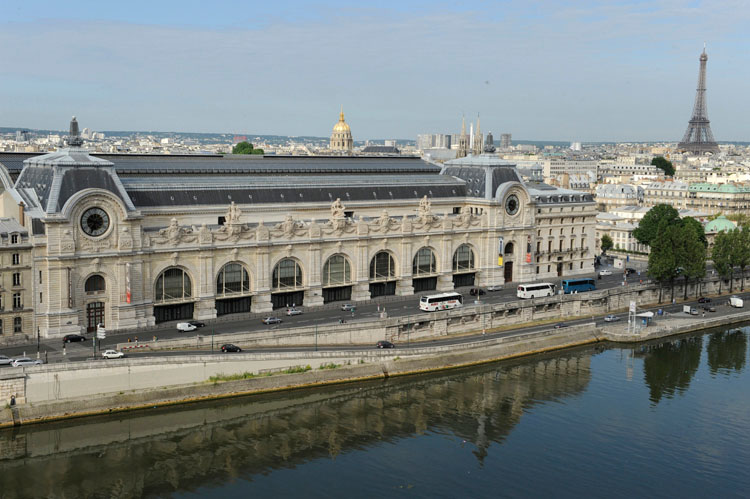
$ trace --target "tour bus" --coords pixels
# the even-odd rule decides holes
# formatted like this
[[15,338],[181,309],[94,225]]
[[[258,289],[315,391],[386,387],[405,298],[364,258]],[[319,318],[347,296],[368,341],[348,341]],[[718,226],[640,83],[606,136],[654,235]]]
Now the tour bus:
[[596,289],[595,283],[594,279],[588,278],[582,279],[571,279],[563,280],[562,283],[563,292],[567,294],[575,292],[583,292],[592,291]]
[[432,295],[422,296],[420,300],[419,308],[423,311],[433,311],[450,309],[462,306],[463,301],[463,297],[460,293],[452,292],[447,292],[445,293]]
[[555,285],[550,283],[539,283],[533,284],[519,285],[517,289],[517,297],[523,299],[550,296],[554,295],[555,291]]

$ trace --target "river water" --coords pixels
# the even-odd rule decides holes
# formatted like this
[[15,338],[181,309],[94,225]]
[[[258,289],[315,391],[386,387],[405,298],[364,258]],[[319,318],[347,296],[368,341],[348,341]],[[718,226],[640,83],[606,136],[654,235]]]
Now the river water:
[[707,497],[747,497],[750,493],[750,376],[747,369],[749,328],[717,331],[627,348],[589,347],[444,373],[237,399],[27,427],[0,432],[0,496],[7,498],[46,497],[298,497]]

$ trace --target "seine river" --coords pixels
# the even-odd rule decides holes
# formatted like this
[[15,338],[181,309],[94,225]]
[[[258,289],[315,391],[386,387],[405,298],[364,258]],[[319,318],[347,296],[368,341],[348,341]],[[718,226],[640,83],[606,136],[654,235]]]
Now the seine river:
[[750,376],[748,372],[748,327],[691,336],[629,348],[584,348],[441,374],[380,381],[86,419],[0,432],[0,496],[7,498],[48,497],[238,497],[298,498],[361,497],[747,497],[750,492]]

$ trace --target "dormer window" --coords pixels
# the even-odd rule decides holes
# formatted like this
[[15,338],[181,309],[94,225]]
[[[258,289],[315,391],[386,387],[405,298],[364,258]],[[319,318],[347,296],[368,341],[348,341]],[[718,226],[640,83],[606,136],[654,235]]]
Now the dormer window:
[[19,235],[17,234],[12,234],[11,237],[11,244],[18,244],[19,242]]

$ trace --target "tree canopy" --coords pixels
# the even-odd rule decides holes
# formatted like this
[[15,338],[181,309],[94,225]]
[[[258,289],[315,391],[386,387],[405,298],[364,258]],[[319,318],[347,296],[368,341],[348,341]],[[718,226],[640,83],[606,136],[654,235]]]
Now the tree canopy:
[[652,159],[651,164],[652,165],[663,170],[666,174],[664,175],[673,176],[675,172],[672,162],[661,156],[657,156]]
[[601,239],[601,247],[602,253],[606,253],[609,249],[613,248],[614,244],[612,239],[608,234],[604,234]]
[[680,222],[679,214],[676,209],[669,205],[663,204],[659,204],[649,210],[640,222],[638,228],[634,230],[633,235],[640,243],[651,246],[657,235],[667,227],[676,224]]
[[262,154],[265,152],[261,149],[255,149],[252,144],[246,141],[238,143],[233,147],[232,154]]

